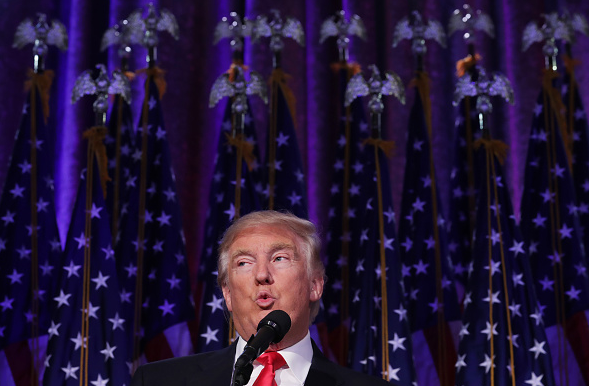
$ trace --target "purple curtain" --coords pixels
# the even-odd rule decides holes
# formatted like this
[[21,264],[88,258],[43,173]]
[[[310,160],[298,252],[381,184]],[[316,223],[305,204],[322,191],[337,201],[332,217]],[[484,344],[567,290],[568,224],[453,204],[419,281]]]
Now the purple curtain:
[[[338,130],[336,111],[337,80],[329,65],[338,59],[335,38],[319,44],[319,31],[322,21],[340,9],[360,15],[367,27],[368,39],[365,43],[352,38],[350,49],[351,59],[364,66],[374,63],[382,70],[394,70],[407,85],[413,76],[414,66],[409,44],[406,40],[396,48],[391,48],[394,25],[413,9],[420,10],[425,17],[439,20],[446,26],[451,12],[464,3],[458,0],[430,0],[410,1],[358,0],[336,1],[312,0],[277,3],[271,0],[223,0],[179,1],[166,0],[153,3],[174,12],[178,20],[181,36],[178,42],[162,32],[157,63],[165,70],[168,88],[162,102],[181,207],[192,277],[196,277],[210,182],[224,104],[208,109],[208,95],[214,80],[229,67],[231,54],[227,40],[212,46],[213,32],[218,21],[232,10],[251,18],[275,8],[300,20],[306,31],[306,46],[302,48],[288,40],[283,56],[283,67],[292,77],[290,85],[296,97],[296,127],[307,179],[311,218],[325,231],[331,178]],[[117,66],[116,49],[99,52],[101,36],[106,29],[138,7],[146,7],[148,1],[38,0],[17,1],[0,0],[0,186],[4,182],[24,97],[23,84],[32,61],[30,46],[20,51],[11,47],[17,24],[26,17],[35,18],[37,12],[47,13],[49,19],[59,19],[65,24],[69,34],[69,50],[62,53],[51,47],[46,68],[56,70],[50,101],[51,109],[50,124],[54,129],[56,209],[62,241],[68,226],[80,171],[84,164],[85,144],[81,137],[82,131],[93,124],[92,98],[85,98],[74,106],[70,102],[71,91],[77,75],[98,63],[108,63],[110,71]],[[506,142],[511,148],[505,167],[515,209],[518,213],[523,186],[523,172],[531,121],[544,63],[540,44],[533,45],[525,54],[521,50],[521,35],[526,24],[533,20],[540,21],[541,14],[566,9],[589,16],[589,2],[582,0],[532,0],[528,1],[476,0],[471,5],[488,13],[496,25],[496,39],[479,36],[476,49],[482,56],[482,65],[489,71],[501,71],[511,80],[515,93],[515,106],[508,106],[497,98],[491,122],[493,136]],[[424,64],[432,81],[433,149],[443,201],[447,203],[450,169],[452,164],[455,110],[451,104],[455,80],[455,62],[467,55],[462,37],[457,34],[450,38],[447,50],[429,42]],[[404,153],[408,116],[414,93],[408,92],[407,104],[403,106],[391,98],[385,99],[384,136],[397,142],[396,155],[389,160],[394,202],[399,208],[405,159]],[[585,106],[589,106],[589,37],[579,36],[572,55],[582,62],[576,73]],[[265,42],[253,46],[248,39],[245,50],[245,64],[267,77],[271,71],[271,54]],[[268,108],[252,97],[252,106],[261,142],[266,138]],[[139,76],[134,82],[134,120],[138,117],[143,78]],[[136,46],[131,70],[145,67],[145,50]]]

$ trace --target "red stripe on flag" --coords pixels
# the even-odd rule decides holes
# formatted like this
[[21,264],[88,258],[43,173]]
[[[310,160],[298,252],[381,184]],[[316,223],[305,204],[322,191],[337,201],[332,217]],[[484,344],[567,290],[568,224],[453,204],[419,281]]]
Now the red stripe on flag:
[[199,321],[195,318],[192,320],[190,320],[186,322],[188,327],[191,339],[193,350],[194,352],[194,348],[198,347],[197,344],[199,336],[199,325],[200,325]]
[[202,313],[202,309],[204,292],[204,283],[198,283],[193,293],[193,297],[195,304],[195,316],[194,320],[187,322],[189,329],[193,346],[195,349],[200,346],[198,344],[199,338],[200,322]]
[[29,345],[27,341],[21,341],[7,346],[4,350],[8,364],[9,364],[14,382],[16,386],[31,386],[32,384],[33,371],[32,362],[32,354]]
[[[456,349],[455,349],[451,331],[447,323],[444,322],[443,331],[445,342],[445,347],[443,348],[442,363],[440,363],[440,359],[438,353],[438,348],[441,341],[439,334],[439,329],[437,325],[424,329],[423,333],[429,347],[432,359],[433,359],[441,386],[453,386],[455,381],[455,366],[457,359]],[[441,379],[440,374],[442,374],[442,365],[445,373],[445,380]]]
[[347,329],[344,325],[340,325],[328,333],[328,346],[331,350],[332,358],[338,363],[343,366],[346,366],[347,359],[348,353],[344,343],[344,339],[346,339],[349,333]]
[[567,338],[576,358],[576,360],[579,366],[579,369],[582,374],[585,384],[589,386],[589,324],[585,312],[578,312],[568,319],[566,323],[566,334]]
[[148,362],[151,362],[171,358],[175,357],[164,334],[161,333],[157,335],[147,343],[144,350],[144,354]]

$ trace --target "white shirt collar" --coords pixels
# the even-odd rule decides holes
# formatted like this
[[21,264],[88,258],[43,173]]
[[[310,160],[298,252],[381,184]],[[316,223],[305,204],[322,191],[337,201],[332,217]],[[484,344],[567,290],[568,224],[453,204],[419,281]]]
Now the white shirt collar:
[[[313,355],[313,349],[309,331],[307,335],[301,340],[295,344],[279,351],[278,352],[282,355],[293,374],[301,384],[304,384],[305,378],[306,380],[310,368]],[[246,342],[243,338],[239,337],[236,348],[235,362],[245,348]],[[254,361],[254,367],[260,364],[256,361]]]

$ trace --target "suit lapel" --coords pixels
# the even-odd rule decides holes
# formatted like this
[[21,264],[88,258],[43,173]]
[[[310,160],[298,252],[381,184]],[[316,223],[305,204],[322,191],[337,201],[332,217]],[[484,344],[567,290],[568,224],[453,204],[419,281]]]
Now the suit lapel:
[[[213,353],[203,360],[199,361],[189,373],[186,380],[186,386],[214,385],[221,386],[230,385],[233,368],[233,364],[235,357],[236,344],[235,342],[230,346]],[[344,383],[333,370],[335,365],[326,358],[318,348],[313,341],[313,357],[310,369],[305,382],[305,386],[338,386]]]

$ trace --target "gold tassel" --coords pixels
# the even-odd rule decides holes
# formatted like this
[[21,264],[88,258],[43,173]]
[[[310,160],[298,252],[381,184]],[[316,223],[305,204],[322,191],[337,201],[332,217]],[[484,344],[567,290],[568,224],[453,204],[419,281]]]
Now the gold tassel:
[[236,148],[240,148],[247,165],[249,172],[253,170],[254,163],[256,159],[254,153],[254,145],[243,138],[241,134],[234,137],[226,133],[226,136],[230,145]]
[[349,71],[349,77],[350,77],[357,74],[357,73],[361,72],[361,67],[358,63],[352,62],[351,63],[345,62],[335,62],[337,63],[332,63],[330,67],[331,67],[332,71],[336,72],[336,73],[343,69],[345,69]]
[[415,77],[411,81],[408,87],[416,87],[418,91],[422,101],[424,111],[425,119],[429,135],[431,141],[432,133],[432,126],[430,90],[430,80],[426,72],[418,71]]
[[245,66],[242,62],[235,63],[235,62],[231,64],[229,68],[226,72],[229,76],[229,81],[232,82],[235,80],[236,72],[236,67],[238,67],[242,68],[243,72],[247,71],[249,68],[246,64]]
[[287,82],[291,77],[290,75],[285,73],[282,69],[274,69],[271,75],[269,82],[271,85],[274,81],[280,88],[286,101],[289,111],[293,120],[293,124],[295,124],[296,107],[296,99],[291,89],[287,84]]
[[581,64],[581,61],[579,60],[574,59],[569,56],[565,54],[563,57],[564,66],[569,74],[573,74],[574,70],[575,67]]
[[167,84],[164,77],[165,71],[158,67],[153,67],[155,68],[150,68],[137,70],[137,74],[145,73],[149,76],[153,77],[153,79],[158,89],[160,101],[165,93],[167,88]]
[[396,146],[394,141],[387,141],[382,139],[368,138],[364,140],[363,144],[368,144],[377,147],[383,151],[387,158],[389,158],[394,155],[395,146]]
[[464,76],[471,68],[475,66],[477,62],[481,61],[481,57],[479,54],[475,54],[475,56],[469,55],[466,57],[457,61],[456,66],[456,74],[459,78],[460,77]]
[[473,145],[475,150],[482,146],[484,147],[492,154],[497,158],[501,165],[503,165],[506,158],[509,146],[503,142],[499,140],[491,139],[479,138]]
[[51,87],[54,76],[54,72],[51,70],[46,70],[42,73],[36,73],[30,68],[27,73],[27,77],[29,78],[25,83],[25,92],[29,91],[34,84],[38,87],[40,99],[41,99],[44,118],[44,122],[46,123],[49,116],[49,98],[50,96],[49,91]]
[[[103,192],[103,196],[106,197],[106,182],[111,180],[108,174],[108,160],[105,146],[103,141],[107,134],[107,128],[103,126],[96,126],[87,130],[83,133],[83,137],[89,141],[88,145],[93,149],[97,162],[100,177],[101,185]],[[92,167],[90,164],[88,167]]]

